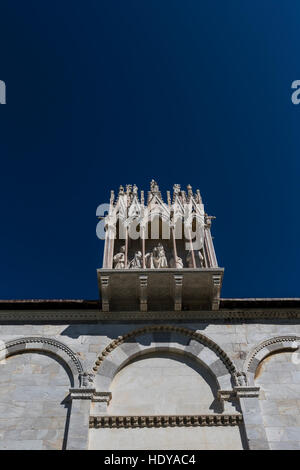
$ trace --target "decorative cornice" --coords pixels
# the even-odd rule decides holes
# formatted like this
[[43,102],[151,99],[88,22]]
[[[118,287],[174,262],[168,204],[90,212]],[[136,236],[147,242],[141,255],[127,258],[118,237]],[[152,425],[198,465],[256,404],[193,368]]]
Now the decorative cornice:
[[147,311],[149,312],[132,311],[98,312],[97,319],[99,321],[111,322],[130,321],[178,320],[189,321],[211,321],[236,322],[242,322],[260,320],[295,320],[300,319],[300,309],[280,309],[276,310],[272,309],[250,310],[200,310],[194,311],[188,310],[177,311]]
[[203,415],[165,415],[143,416],[91,416],[89,422],[89,428],[136,428],[149,427],[147,428],[156,427],[171,427],[206,426],[233,426],[238,425],[242,422],[243,418],[241,414],[230,414],[232,415],[224,414],[207,414]]
[[231,375],[236,372],[236,368],[234,364],[224,351],[212,340],[206,336],[198,332],[191,330],[187,328],[174,326],[170,325],[151,325],[136,329],[124,335],[120,336],[116,339],[111,342],[102,352],[98,357],[92,370],[96,372],[106,357],[108,355],[117,347],[126,341],[132,338],[142,335],[146,333],[161,332],[165,332],[165,331],[178,333],[191,338],[197,341],[213,350],[216,354],[222,361]]
[[215,310],[201,310],[193,311],[189,310],[173,311],[150,311],[146,312],[136,311],[125,311],[105,312],[99,309],[86,309],[78,310],[78,308],[64,310],[59,307],[51,309],[23,308],[19,309],[17,304],[14,311],[12,308],[4,309],[0,308],[0,323],[27,322],[41,322],[48,323],[54,321],[58,323],[89,322],[93,323],[101,321],[110,323],[124,321],[148,321],[161,320],[204,321],[243,322],[261,320],[271,321],[282,320],[296,320],[300,319],[300,308],[288,309],[270,309],[266,308],[258,309],[239,309],[227,310],[223,309]]
[[[12,299],[10,300],[0,300],[0,310],[48,310],[61,309],[62,311],[67,310],[89,310],[93,309],[100,310],[100,304],[99,300],[71,299]],[[241,309],[245,310],[254,309],[271,309],[275,310],[280,309],[300,309],[300,298],[220,298],[220,309],[228,311],[235,309]]]

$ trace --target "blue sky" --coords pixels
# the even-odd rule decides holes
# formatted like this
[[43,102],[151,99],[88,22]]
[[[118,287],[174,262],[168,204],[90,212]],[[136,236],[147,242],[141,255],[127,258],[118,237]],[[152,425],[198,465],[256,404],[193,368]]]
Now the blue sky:
[[217,217],[212,228],[219,265],[225,268],[222,297],[299,297],[299,151],[300,107],[291,103],[291,82],[300,78],[300,56],[299,52],[300,8],[298,1],[255,0],[246,2],[235,0],[142,1],[58,0],[11,1],[3,0],[1,4],[1,52],[0,77],[7,85],[7,104],[0,107],[1,203],[0,258],[0,299],[43,298],[97,298],[96,268],[101,267],[103,243],[96,238],[96,207],[109,199],[110,190],[129,183],[147,191],[151,178],[157,179],[163,192],[178,183],[200,189],[208,213]]

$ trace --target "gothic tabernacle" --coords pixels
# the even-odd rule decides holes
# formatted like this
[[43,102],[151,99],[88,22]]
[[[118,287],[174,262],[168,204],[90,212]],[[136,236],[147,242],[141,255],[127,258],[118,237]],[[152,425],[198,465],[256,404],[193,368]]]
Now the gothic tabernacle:
[[105,221],[106,233],[103,264],[103,268],[97,271],[101,293],[103,311],[126,309],[131,310],[139,309],[142,311],[164,309],[169,310],[218,309],[223,270],[218,267],[210,230],[212,218],[205,213],[199,189],[194,194],[190,185],[185,193],[178,184],[174,185],[173,198],[167,191],[167,203],[164,202],[157,183],[152,179],[146,203],[143,190],[139,198],[137,185],[126,185],[126,192],[121,185],[116,202],[112,191],[109,213]]

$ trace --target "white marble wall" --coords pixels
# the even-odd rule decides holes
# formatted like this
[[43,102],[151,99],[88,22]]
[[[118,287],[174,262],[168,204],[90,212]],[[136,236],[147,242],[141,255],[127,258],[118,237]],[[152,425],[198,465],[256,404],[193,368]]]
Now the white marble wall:
[[68,403],[63,403],[69,392],[70,383],[68,375],[60,363],[47,354],[29,353],[12,356],[0,362],[0,449],[39,449],[58,450],[63,448],[63,442],[67,423]]
[[220,406],[216,403],[217,385],[212,375],[193,361],[176,355],[168,354],[160,354],[143,358],[128,365],[118,373],[112,383],[111,390],[113,397],[107,411],[112,415],[175,414],[195,414],[208,413],[216,411],[220,412]]
[[89,449],[93,450],[100,449],[112,450],[117,449],[123,450],[130,449],[138,450],[136,449],[147,450],[151,449],[164,450],[195,450],[238,450],[243,449],[238,425],[224,427],[186,427],[162,428],[104,429],[91,429],[89,437]]
[[[0,448],[29,448],[33,445],[37,448],[59,448],[62,444],[62,434],[66,419],[66,408],[61,403],[68,391],[69,380],[63,367],[48,356],[33,352],[10,357],[5,364],[0,363],[0,406],[1,418],[0,439]],[[214,412],[212,405],[215,392],[214,387],[209,381],[209,377],[188,362],[184,365],[170,356],[168,359],[160,358],[160,366],[153,358],[143,359],[122,370],[112,383],[112,399],[108,409],[109,414],[154,413],[181,414]],[[262,366],[256,383],[263,388],[260,400],[264,423],[271,448],[300,448],[300,413],[299,409],[300,391],[299,378],[300,372],[299,365],[293,363],[287,353],[281,353],[276,357],[271,357]],[[143,327],[145,323],[99,324],[14,324],[0,325],[0,341],[6,341],[26,336],[44,336],[54,338],[69,346],[81,361],[85,370],[91,370],[98,356],[112,340],[137,328]],[[300,324],[296,321],[234,323],[228,324],[221,322],[205,323],[185,322],[176,325],[199,331],[217,343],[227,354],[240,371],[243,367],[247,354],[261,342],[276,336],[287,335],[300,335]],[[176,436],[192,434],[198,443],[209,442],[207,449],[212,447],[212,429],[216,429],[217,435],[237,436],[238,426],[214,428],[173,428],[169,430],[174,436],[173,445],[184,446],[184,441]],[[138,429],[123,430],[91,429],[90,435],[95,437],[94,441],[90,441],[90,446],[96,446],[102,434],[104,443],[109,441],[109,432],[114,440],[113,448],[118,448],[117,444],[128,446],[127,438],[138,435]],[[150,440],[148,445],[155,447],[156,436],[164,436],[168,429],[151,428],[140,430],[141,442],[135,445],[142,445],[143,439]],[[56,375],[46,376],[47,361],[57,364]],[[24,405],[26,392],[32,404],[40,391],[40,401],[30,406]],[[49,416],[55,400],[59,413]],[[55,388],[65,387],[60,396],[56,395]],[[28,381],[36,388],[32,392],[27,389]],[[27,417],[26,410],[36,415]],[[46,419],[52,420],[52,424],[46,425]],[[196,444],[191,436],[191,447]],[[148,391],[142,388],[147,383]],[[187,378],[191,386],[185,385]],[[151,397],[150,382],[153,391]]]
[[300,449],[300,366],[298,358],[294,356],[292,352],[281,352],[267,357],[259,367],[255,383],[261,387],[260,396],[260,403],[267,436],[271,449]]

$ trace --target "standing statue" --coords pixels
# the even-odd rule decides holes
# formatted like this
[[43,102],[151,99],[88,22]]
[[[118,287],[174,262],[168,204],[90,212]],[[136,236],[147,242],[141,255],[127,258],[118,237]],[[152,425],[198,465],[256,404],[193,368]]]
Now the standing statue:
[[154,269],[168,268],[168,264],[164,249],[161,243],[159,243],[158,246],[153,248],[152,252],[145,255],[146,263],[147,268]]
[[[197,268],[197,259],[198,257],[200,267],[203,267],[204,263],[204,258],[200,250],[196,251],[194,251],[194,254],[198,256],[196,257],[195,255],[195,262]],[[192,251],[190,250],[187,255],[186,259],[187,265],[190,268],[194,268],[193,261]]]
[[173,268],[178,269],[182,269],[183,267],[183,262],[182,257],[181,259],[178,255],[175,262],[175,260],[174,257],[172,257],[169,263],[170,267]]
[[194,268],[193,259],[192,253],[193,252],[189,251],[186,257],[187,267],[190,268]]
[[153,258],[154,258],[153,253],[153,251],[151,252],[146,253],[145,258],[146,268],[153,269],[155,268]]
[[134,258],[130,261],[129,266],[130,269],[141,269],[142,267],[142,255],[141,251],[137,251],[134,256]]
[[198,252],[200,267],[203,267],[204,265],[204,258],[200,250]]
[[167,268],[168,266],[168,264],[164,249],[163,245],[160,243],[159,242],[158,246],[153,249],[153,258],[154,266],[156,269]]
[[158,193],[159,191],[159,187],[156,181],[152,179],[150,185],[150,189],[153,194]]
[[125,246],[123,246],[120,248],[120,252],[118,253],[113,257],[114,269],[124,269],[125,267]]

